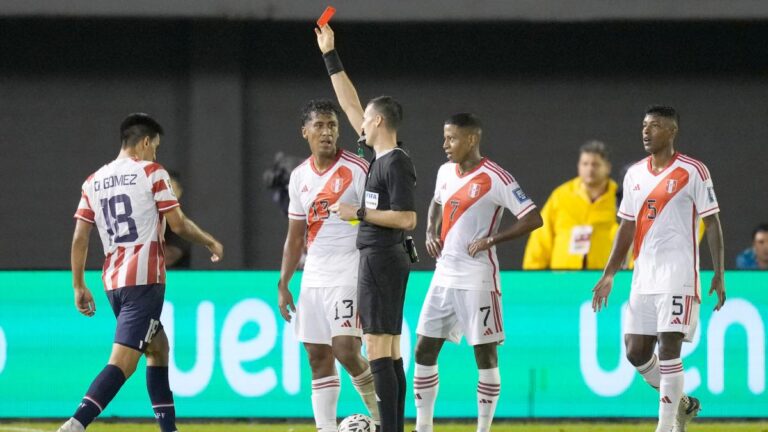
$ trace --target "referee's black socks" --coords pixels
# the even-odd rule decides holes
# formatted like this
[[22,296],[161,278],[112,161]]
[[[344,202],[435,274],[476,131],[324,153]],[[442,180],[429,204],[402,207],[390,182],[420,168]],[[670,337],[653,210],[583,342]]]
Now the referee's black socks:
[[404,366],[402,358],[393,361],[394,370],[398,383],[398,403],[397,410],[398,420],[398,431],[404,430],[404,415],[406,391],[407,384],[404,370]]
[[[396,368],[395,363],[391,357],[385,357],[370,361],[370,368],[374,379],[374,383],[381,421],[380,428],[380,432],[387,432],[402,431],[402,411],[399,409],[405,405],[400,400],[400,381],[396,372]],[[399,363],[402,372],[402,361],[400,358]],[[401,393],[405,394],[405,385]]]

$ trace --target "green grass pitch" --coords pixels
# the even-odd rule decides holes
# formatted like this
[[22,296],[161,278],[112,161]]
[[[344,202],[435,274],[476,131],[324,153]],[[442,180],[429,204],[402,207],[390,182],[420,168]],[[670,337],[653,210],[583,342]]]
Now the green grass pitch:
[[[587,422],[565,423],[512,423],[498,422],[493,425],[493,432],[647,432],[654,429],[656,423],[597,423]],[[234,423],[186,423],[182,421],[178,423],[180,432],[315,432],[314,425],[308,423],[292,424],[285,423],[275,424],[238,422]],[[768,422],[722,423],[700,422],[689,425],[689,432],[768,432]],[[88,428],[88,432],[158,432],[158,427],[152,423],[111,423],[97,421]],[[54,432],[60,424],[46,422],[6,423],[0,422],[0,432]],[[435,425],[435,432],[474,432],[474,423],[439,423]],[[412,431],[412,425],[407,425],[406,431]]]

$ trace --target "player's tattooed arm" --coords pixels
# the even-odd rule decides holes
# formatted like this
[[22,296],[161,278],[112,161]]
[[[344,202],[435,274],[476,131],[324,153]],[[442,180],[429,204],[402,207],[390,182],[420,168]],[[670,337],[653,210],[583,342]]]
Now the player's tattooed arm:
[[703,218],[705,226],[707,240],[712,258],[714,273],[711,283],[709,294],[717,293],[718,301],[714,308],[715,311],[720,311],[726,300],[726,294],[724,280],[724,269],[725,265],[723,237],[719,214],[714,214]]
[[433,199],[430,203],[428,212],[426,236],[426,248],[429,255],[434,258],[439,258],[442,250],[442,243],[440,235],[440,231],[442,219],[442,206]]
[[71,271],[72,271],[75,305],[79,312],[87,316],[93,316],[96,310],[93,297],[84,280],[84,272],[88,249],[89,240],[93,225],[78,218],[73,237],[71,251]]
[[607,307],[607,300],[612,288],[614,275],[621,267],[634,240],[635,226],[635,221],[622,220],[616,235],[609,259],[603,274],[593,290],[593,298],[592,303],[593,311],[598,312],[604,307]]
[[518,220],[507,229],[499,233],[476,240],[469,245],[468,252],[472,258],[478,253],[491,248],[493,246],[525,235],[542,226],[543,222],[538,209],[534,209],[529,212]]
[[289,220],[289,224],[288,231],[284,245],[281,265],[280,276],[278,283],[278,303],[280,314],[287,322],[291,322],[291,317],[290,312],[296,312],[293,296],[288,287],[290,281],[297,268],[304,250],[305,245],[306,223],[304,220]]
[[[357,92],[346,72],[342,70],[331,75],[331,81],[339,103],[356,132],[360,135],[362,134],[363,109]],[[330,53],[335,50],[334,32],[328,24],[319,29],[315,29],[318,45],[323,55]]]

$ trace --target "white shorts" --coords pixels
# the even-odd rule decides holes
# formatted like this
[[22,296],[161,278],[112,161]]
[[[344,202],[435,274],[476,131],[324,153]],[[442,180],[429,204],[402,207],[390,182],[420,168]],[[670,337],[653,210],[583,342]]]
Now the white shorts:
[[505,337],[503,325],[501,304],[497,293],[493,291],[482,291],[446,288],[432,285],[429,290],[424,301],[420,315],[416,332],[420,335],[435,338],[446,339],[456,343],[460,342],[462,335],[466,337],[468,344],[472,346],[489,343],[502,343]]
[[347,336],[362,337],[362,327],[358,316],[357,303],[357,286],[341,286],[340,287],[318,288],[303,288],[300,293],[298,302],[296,306],[297,312],[295,319],[295,331],[298,341],[308,343],[331,345],[332,338],[338,336]]
[[626,334],[655,335],[665,332],[675,332],[684,333],[684,342],[689,342],[693,339],[699,320],[699,302],[694,296],[666,294],[637,294],[631,293],[624,325]]

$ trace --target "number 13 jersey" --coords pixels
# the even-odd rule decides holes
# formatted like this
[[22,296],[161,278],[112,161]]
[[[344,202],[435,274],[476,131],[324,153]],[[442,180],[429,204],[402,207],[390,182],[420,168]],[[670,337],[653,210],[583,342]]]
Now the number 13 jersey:
[[461,175],[457,163],[447,163],[441,166],[438,172],[433,200],[442,206],[441,238],[442,250],[431,284],[447,288],[500,292],[499,275],[499,267],[495,247],[478,253],[474,257],[470,256],[468,250],[471,243],[476,240],[491,236],[497,232],[504,208],[508,209],[519,219],[534,209],[535,205],[526,195],[513,177],[506,171],[485,157],[475,169]]
[[632,290],[639,294],[678,294],[695,296],[700,300],[698,237],[699,219],[720,212],[709,171],[703,163],[676,152],[668,166],[660,173],[652,173],[650,156],[629,168],[623,182],[623,197],[617,215],[625,220],[634,221],[636,225],[633,247],[633,255],[635,260],[632,284]]
[[301,286],[320,288],[352,285],[356,286],[359,261],[359,255],[356,246],[358,226],[342,220],[327,209],[336,202],[350,204],[359,209],[365,187],[368,164],[365,160],[345,150],[338,150],[335,163],[323,172],[319,172],[315,166],[313,157],[308,158],[292,172],[289,184],[289,198],[288,217],[292,220],[304,220],[307,225],[307,255],[303,271]]
[[74,217],[95,225],[98,229],[105,253],[102,277],[105,290],[112,290],[128,286],[165,283],[165,269],[163,243],[165,224],[162,214],[180,205],[171,188],[169,175],[160,164],[131,158],[119,158],[100,168],[83,182],[81,198]]

